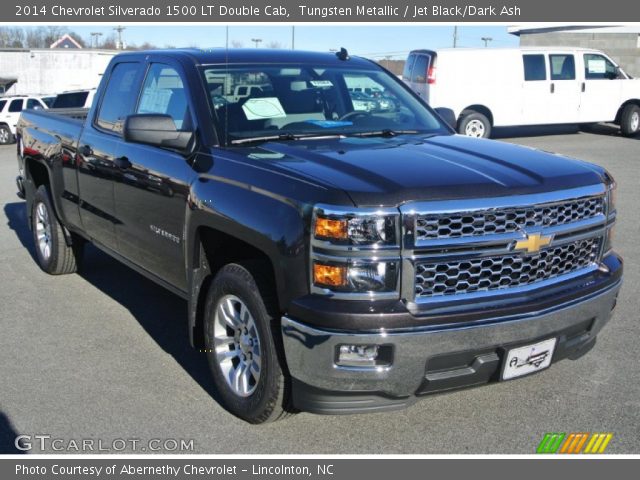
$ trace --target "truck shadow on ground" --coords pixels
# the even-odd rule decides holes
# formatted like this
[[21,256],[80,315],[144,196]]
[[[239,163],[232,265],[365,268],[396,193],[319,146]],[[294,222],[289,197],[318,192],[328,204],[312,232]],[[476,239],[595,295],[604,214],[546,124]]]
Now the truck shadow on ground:
[[24,454],[26,452],[15,447],[15,440],[18,434],[14,429],[8,417],[4,412],[0,411],[0,454]]
[[[190,346],[187,325],[187,302],[159,286],[91,245],[85,247],[83,267],[79,273],[81,277],[126,308],[160,347],[174,358],[178,363],[199,385],[220,404],[220,397],[212,382],[205,355]],[[24,202],[6,203],[4,210],[9,226],[15,233],[20,242],[29,251],[35,262],[35,249],[31,232],[28,227]]]

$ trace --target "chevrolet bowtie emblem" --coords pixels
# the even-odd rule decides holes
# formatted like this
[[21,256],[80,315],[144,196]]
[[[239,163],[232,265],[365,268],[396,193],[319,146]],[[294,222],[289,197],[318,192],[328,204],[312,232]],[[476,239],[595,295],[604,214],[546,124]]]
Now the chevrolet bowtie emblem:
[[527,238],[524,240],[517,241],[515,245],[515,250],[525,250],[530,253],[534,253],[539,251],[543,247],[548,246],[551,242],[554,236],[545,236],[537,233],[533,234],[527,235]]

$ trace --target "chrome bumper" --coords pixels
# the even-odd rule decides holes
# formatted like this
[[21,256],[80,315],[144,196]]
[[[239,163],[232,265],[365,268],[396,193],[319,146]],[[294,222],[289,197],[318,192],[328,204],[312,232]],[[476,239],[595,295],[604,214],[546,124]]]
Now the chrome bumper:
[[[429,360],[444,355],[459,352],[485,352],[466,368],[458,368],[452,375],[463,375],[483,367],[482,362],[493,361],[493,370],[501,369],[501,360],[498,353],[486,354],[493,351],[498,352],[505,346],[532,343],[540,339],[562,335],[576,326],[587,325],[573,341],[573,345],[593,345],[594,338],[610,318],[621,283],[620,281],[605,290],[586,298],[545,311],[514,317],[487,319],[480,324],[436,329],[421,328],[397,332],[360,333],[352,332],[338,332],[319,330],[287,317],[282,318],[283,339],[288,368],[294,380],[294,401],[296,382],[312,388],[342,394],[369,394],[390,398],[408,398],[427,392],[422,390],[428,377],[427,367]],[[335,364],[337,347],[342,344],[366,344],[389,345],[393,346],[393,360],[391,366],[384,368],[358,368],[340,367]],[[362,411],[367,409],[354,407],[347,412]],[[368,400],[358,403],[362,406],[373,403]]]

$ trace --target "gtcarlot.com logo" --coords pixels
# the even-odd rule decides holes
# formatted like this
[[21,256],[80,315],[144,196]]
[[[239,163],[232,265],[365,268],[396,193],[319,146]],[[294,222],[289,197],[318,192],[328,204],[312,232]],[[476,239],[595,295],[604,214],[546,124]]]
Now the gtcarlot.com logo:
[[119,452],[126,451],[149,452],[181,452],[194,450],[194,439],[189,439],[157,438],[146,440],[135,438],[116,438],[112,440],[94,439],[95,438],[72,439],[55,438],[47,434],[40,434],[36,435],[18,435],[14,442],[16,449],[23,451],[30,451],[36,449],[43,451],[66,452]]
[[588,454],[600,454],[604,453],[613,437],[613,433],[586,433],[546,433],[538,446],[536,453],[541,454],[553,454],[557,453],[564,454],[577,454],[581,453]]

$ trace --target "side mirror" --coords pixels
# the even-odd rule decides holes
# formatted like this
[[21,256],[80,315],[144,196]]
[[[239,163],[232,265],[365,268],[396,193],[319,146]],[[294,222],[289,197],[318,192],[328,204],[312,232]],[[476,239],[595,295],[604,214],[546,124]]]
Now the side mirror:
[[455,114],[452,109],[447,108],[443,107],[439,107],[434,109],[435,111],[442,120],[453,129],[456,130],[457,128],[457,120]]
[[134,114],[126,117],[123,129],[123,137],[126,142],[138,143],[177,150],[183,151],[187,149],[193,137],[193,132],[189,131],[178,131],[171,116],[163,114]]

